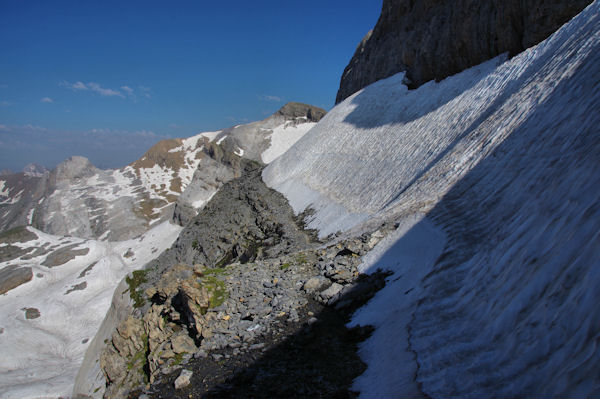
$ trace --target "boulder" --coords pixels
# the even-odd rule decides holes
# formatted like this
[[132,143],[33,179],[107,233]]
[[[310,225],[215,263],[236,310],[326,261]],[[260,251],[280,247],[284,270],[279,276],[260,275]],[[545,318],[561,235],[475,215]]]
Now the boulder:
[[322,276],[317,276],[311,278],[305,282],[303,286],[303,290],[308,293],[312,293],[313,292],[322,290],[324,287],[328,285],[329,281],[328,279]]
[[193,373],[192,371],[187,370],[183,369],[177,378],[174,383],[175,389],[180,389],[185,387],[189,385],[190,384]]

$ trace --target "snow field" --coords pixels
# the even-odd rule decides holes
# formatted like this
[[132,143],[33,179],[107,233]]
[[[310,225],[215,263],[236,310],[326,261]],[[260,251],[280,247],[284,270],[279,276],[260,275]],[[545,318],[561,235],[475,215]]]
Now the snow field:
[[[0,327],[5,328],[1,336],[3,353],[0,359],[0,389],[3,398],[70,397],[76,375],[88,345],[96,333],[110,305],[114,289],[126,274],[141,267],[172,244],[182,228],[165,222],[143,234],[142,238],[119,242],[107,242],[73,238],[65,239],[28,228],[38,236],[38,240],[16,245],[37,247],[46,244],[64,246],[78,243],[77,249],[89,248],[89,252],[57,267],[50,268],[40,265],[46,255],[28,261],[14,260],[9,263],[33,267],[34,279],[0,296]],[[39,318],[27,320],[22,308],[37,308],[41,314]],[[85,289],[65,294],[68,289],[85,281],[87,285]],[[95,261],[93,268],[83,277],[79,278],[80,274]],[[122,257],[130,247],[135,255],[130,258]],[[3,263],[0,267],[5,267],[8,263]]]

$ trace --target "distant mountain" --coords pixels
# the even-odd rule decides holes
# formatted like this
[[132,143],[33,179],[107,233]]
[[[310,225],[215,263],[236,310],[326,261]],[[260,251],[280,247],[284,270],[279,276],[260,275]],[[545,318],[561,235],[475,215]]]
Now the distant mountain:
[[362,88],[378,80],[406,71],[405,80],[411,88],[417,87],[430,80],[440,80],[506,52],[513,56],[545,39],[589,4],[591,0],[427,0],[384,0],[381,15],[375,27],[364,37],[343,73],[336,99],[336,104]]
[[42,165],[29,164],[22,173],[3,176],[0,180],[0,232],[21,225],[31,225],[50,234],[113,240],[117,241],[138,236],[160,221],[173,218],[182,225],[196,213],[221,185],[239,174],[239,161],[241,157],[268,164],[286,150],[321,119],[326,112],[318,107],[297,103],[289,103],[267,119],[214,132],[205,132],[189,138],[164,140],[153,146],[140,159],[121,169],[103,170],[96,168],[86,158],[75,156],[63,162],[49,173]]
[[36,163],[30,163],[24,167],[22,171],[25,175],[29,176],[38,177],[42,177],[45,173],[50,172],[44,166]]
[[[198,212],[224,183],[240,175],[243,164],[253,168],[277,158],[316,124],[326,112],[322,109],[305,104],[289,103],[264,120],[215,132],[206,132],[187,138],[161,141],[147,151],[141,158],[121,169],[100,170],[84,157],[72,156],[49,172],[37,165],[28,166],[24,172],[1,176],[0,184],[0,332],[3,342],[3,355],[0,359],[0,390],[6,398],[39,397],[70,397],[75,377],[90,343],[110,307],[115,288],[127,273],[139,269],[159,255],[175,241],[184,224]],[[126,285],[116,290],[115,298],[128,298]]]

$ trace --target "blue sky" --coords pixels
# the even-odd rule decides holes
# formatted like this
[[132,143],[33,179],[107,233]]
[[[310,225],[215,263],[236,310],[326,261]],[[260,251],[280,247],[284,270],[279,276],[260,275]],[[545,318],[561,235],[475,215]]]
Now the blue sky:
[[186,137],[202,131],[218,130],[237,124],[263,119],[289,101],[305,102],[329,109],[333,106],[340,77],[361,38],[374,26],[380,13],[382,0],[270,1],[239,1],[217,2],[195,1],[55,1],[0,0],[0,169],[9,168],[17,171],[32,161],[51,167],[71,155],[84,155],[99,167],[120,167],[136,159],[158,140],[170,137]]

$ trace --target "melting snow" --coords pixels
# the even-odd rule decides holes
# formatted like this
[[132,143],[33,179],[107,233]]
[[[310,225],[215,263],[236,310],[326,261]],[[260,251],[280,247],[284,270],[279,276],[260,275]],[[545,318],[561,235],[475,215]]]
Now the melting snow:
[[[46,255],[26,261],[16,260],[0,264],[0,269],[10,264],[33,267],[34,276],[32,280],[0,296],[0,327],[5,328],[0,338],[2,342],[2,355],[0,359],[0,389],[3,398],[54,397],[70,397],[75,377],[89,343],[96,333],[110,305],[114,289],[126,274],[141,267],[170,246],[180,232],[181,227],[164,222],[144,234],[142,239],[136,239],[120,242],[110,242],[72,238],[65,240],[61,237],[49,235],[30,227],[28,228],[38,236],[37,240],[15,245],[25,247],[40,247],[44,245],[64,247],[71,244],[78,244],[77,249],[89,248],[88,254],[76,258],[63,265],[50,268],[41,265]],[[41,314],[40,318],[27,320],[22,309],[26,307],[37,308]],[[126,260],[122,257],[129,247],[135,249],[135,259]],[[69,288],[86,281],[87,287],[64,295]],[[83,278],[79,277],[83,270],[95,262],[94,267]]]

